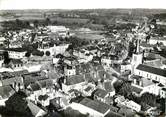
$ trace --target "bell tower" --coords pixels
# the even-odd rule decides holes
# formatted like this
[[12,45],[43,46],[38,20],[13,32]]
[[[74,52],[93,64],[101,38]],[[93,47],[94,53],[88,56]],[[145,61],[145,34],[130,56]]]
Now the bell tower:
[[137,46],[136,44],[137,48],[136,46],[136,51],[132,56],[132,61],[131,62],[132,68],[131,72],[134,73],[134,69],[140,64],[142,64],[143,59],[143,55],[140,51],[140,39],[137,39]]

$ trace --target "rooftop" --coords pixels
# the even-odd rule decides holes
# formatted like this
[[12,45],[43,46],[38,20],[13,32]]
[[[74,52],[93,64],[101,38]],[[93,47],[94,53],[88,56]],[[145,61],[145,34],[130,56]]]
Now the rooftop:
[[22,59],[11,59],[11,62],[14,64],[22,64],[24,63],[20,60]]
[[99,97],[103,98],[109,93],[105,90],[101,89],[96,89],[94,93],[94,95],[98,96]]
[[104,82],[104,87],[106,91],[110,92],[115,91],[114,87],[111,85],[111,81],[106,81],[108,82]]
[[141,93],[143,89],[140,88],[135,86],[131,85],[132,89],[132,91],[138,94],[140,94]]
[[74,76],[66,77],[66,83],[64,84],[69,85],[73,85],[84,82],[85,80],[83,76],[84,75],[72,75]]
[[7,98],[15,93],[15,91],[10,87],[12,86],[7,85],[9,86],[0,86],[0,96],[3,98]]
[[26,52],[26,50],[22,48],[7,48],[4,50],[11,51],[22,52]]
[[109,109],[109,105],[106,104],[102,102],[89,99],[90,98],[85,98],[79,103],[94,110],[100,113],[105,114]]
[[142,78],[142,83],[143,87],[146,87],[154,84],[152,81],[146,78]]
[[41,88],[39,84],[37,83],[32,83],[34,84],[30,84],[30,87],[32,91],[36,91],[41,90]]
[[136,69],[147,72],[151,73],[165,77],[166,77],[166,70],[161,69],[149,66],[141,64],[139,65],[138,65]]
[[12,84],[16,82],[16,83],[20,83],[20,85],[23,85],[24,84],[21,77],[10,77],[12,78],[3,79],[2,82],[3,85],[8,85]]

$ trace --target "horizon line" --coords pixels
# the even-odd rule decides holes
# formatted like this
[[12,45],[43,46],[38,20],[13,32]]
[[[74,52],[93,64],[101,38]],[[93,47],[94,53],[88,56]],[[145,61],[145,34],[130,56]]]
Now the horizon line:
[[140,10],[144,10],[142,9],[149,10],[166,10],[166,8],[138,8],[140,7],[136,8],[120,8],[116,7],[118,8],[84,8],[86,9],[82,8],[74,8],[72,9],[68,8],[62,9],[64,8],[57,8],[53,9],[55,8],[47,9],[49,8],[44,9],[46,8],[40,9],[42,8],[37,8],[23,9],[0,9],[1,11],[4,10],[109,10],[113,9],[126,10],[130,10],[134,9],[138,10],[136,9]]

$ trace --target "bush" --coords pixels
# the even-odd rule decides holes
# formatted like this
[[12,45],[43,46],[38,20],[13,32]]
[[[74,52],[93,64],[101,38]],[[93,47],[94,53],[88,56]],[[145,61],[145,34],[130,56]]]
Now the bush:
[[30,54],[32,53],[29,52],[25,53],[26,58],[27,57],[30,57],[32,55]]
[[46,56],[50,56],[50,51],[46,51],[45,55],[46,53]]
[[37,56],[41,56],[41,58],[44,54],[44,52],[43,51],[35,50],[32,52],[32,55]]

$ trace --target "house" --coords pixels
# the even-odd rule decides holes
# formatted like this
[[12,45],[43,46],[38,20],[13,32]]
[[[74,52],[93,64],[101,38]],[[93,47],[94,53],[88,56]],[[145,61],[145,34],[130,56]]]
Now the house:
[[5,106],[5,101],[8,100],[9,97],[15,93],[14,89],[9,85],[5,85],[7,86],[0,86],[0,106]]
[[123,105],[117,104],[117,105],[119,109],[117,113],[123,117],[134,117],[136,112],[129,108]]
[[112,81],[108,80],[109,81],[104,81],[103,85],[104,83],[104,90],[107,91],[109,96],[112,97],[115,95],[115,89],[114,89]]
[[143,90],[142,88],[132,85],[131,84],[132,92],[133,94],[137,96],[141,96],[140,95]]
[[22,70],[18,71],[11,72],[10,71],[11,75],[16,76],[21,76],[25,74],[28,74],[29,73],[28,70]]
[[105,103],[106,101],[106,99],[109,95],[107,91],[102,89],[96,89],[94,92],[93,96],[95,101],[96,100],[97,100]]
[[142,64],[141,64],[137,66],[135,70],[135,75],[141,76],[145,78],[149,78],[148,79],[156,81],[162,84],[166,85],[166,70],[162,69],[149,66]]
[[9,43],[9,48],[22,48],[22,44],[21,41],[11,41],[13,42]]
[[16,59],[20,59],[24,57],[26,52],[27,51],[22,48],[9,48],[5,50],[8,51],[9,55],[9,58]]
[[11,59],[10,64],[11,62],[11,67],[14,69],[19,69],[23,68],[23,61],[22,63],[21,59]]
[[59,78],[62,77],[62,73],[61,75],[58,71],[54,70],[49,70],[46,74],[46,76],[49,76],[47,77],[53,81],[53,85],[54,83],[56,85],[58,81]]
[[[110,111],[105,117],[124,117],[122,115],[116,112],[114,112]],[[111,110],[111,109],[110,108],[110,110]]]
[[124,96],[120,96],[116,98],[115,101],[116,102],[119,104],[127,107],[138,112],[141,110],[141,105],[138,104],[131,100],[125,99]]
[[102,62],[103,66],[107,67],[106,68],[111,66],[113,65],[111,64],[118,63],[118,56],[114,55],[110,55],[104,54],[103,56],[102,54],[101,60],[101,64]]
[[40,87],[41,87],[42,93],[43,95],[49,93],[53,93],[53,81],[50,79],[43,79],[45,80],[40,80],[35,82],[39,83]]
[[145,42],[143,42],[140,44],[140,48],[146,52],[151,52],[149,51],[154,50],[155,45],[149,44]]
[[64,59],[64,63],[65,63],[70,66],[77,65],[78,63],[77,58],[74,56],[68,56],[70,57],[65,57]]
[[88,86],[83,89],[83,94],[86,96],[91,96],[95,89],[96,89],[94,84],[88,83],[90,84],[86,85]]
[[157,82],[153,80],[147,78],[141,77],[135,77],[133,84],[132,82],[133,89],[136,89],[136,87],[138,91],[138,87],[140,91],[142,89],[141,93],[138,95],[142,95],[140,94],[147,92],[157,95],[161,94],[160,93],[161,88],[158,86],[157,87]]
[[38,84],[37,82],[35,83],[30,84],[27,88],[27,90],[29,93],[30,94],[28,98],[29,99],[37,102],[38,101],[38,97],[41,95],[43,95],[39,82]]
[[41,70],[42,64],[32,64],[34,65],[30,64],[28,64],[24,66],[24,69],[28,71],[29,73],[38,72]]
[[86,98],[82,99],[79,103],[73,103],[69,106],[71,107],[76,110],[77,110],[82,113],[84,114],[88,114],[93,117],[103,117],[109,113],[110,111],[109,105],[106,104],[102,102],[96,100],[92,100],[88,98]]
[[81,92],[76,89],[72,89],[68,91],[69,99],[75,98],[81,96],[83,94]]
[[41,108],[32,102],[30,101],[28,101],[28,104],[27,104],[31,112],[34,117],[41,117],[45,115],[46,115],[46,111]]
[[166,46],[166,38],[164,37],[157,37],[159,38],[152,37],[154,38],[150,38],[149,43],[150,44],[154,45],[155,44],[160,43],[164,43],[162,44]]
[[92,69],[91,68],[91,64],[89,63],[83,63],[79,64],[77,67],[76,65],[76,70],[77,74],[90,73]]
[[70,104],[69,105],[69,100],[64,97],[55,97],[55,98],[50,100],[50,104],[55,110],[58,109],[65,108],[69,106]]
[[66,77],[65,76],[64,83],[62,83],[62,89],[66,94],[69,90],[73,89],[76,89],[81,92],[82,92],[83,88],[83,87],[86,83],[83,75],[72,75],[74,76]]
[[66,65],[64,68],[64,74],[67,76],[76,75],[76,68],[77,67],[73,66]]
[[27,90],[29,93],[30,94],[28,98],[34,101],[36,101],[44,106],[48,106],[49,104],[49,100],[55,97],[55,91],[53,89],[53,84],[52,80],[49,79],[37,81],[34,83],[30,84],[27,88]]
[[1,84],[1,86],[9,86],[7,85],[13,86],[11,87],[17,91],[20,89],[24,89],[24,87],[23,78],[21,77],[9,77],[11,78],[2,79],[0,80]]
[[133,110],[134,110],[138,112],[141,110],[141,105],[138,104],[131,100],[129,101],[127,101],[127,99],[125,103],[127,107],[132,109]]
[[92,60],[93,58],[93,54],[87,50],[84,49],[78,50],[75,49],[73,53],[73,55],[77,56],[79,58],[79,62],[82,63],[86,63]]
[[4,44],[5,39],[6,41],[5,37],[0,37],[0,44]]
[[53,50],[53,51],[55,55],[60,54],[64,54],[66,50],[69,46],[69,44],[61,44],[57,45],[54,45]]
[[123,62],[121,65],[121,72],[123,72],[127,70],[131,70],[132,68],[131,64],[128,62]]

